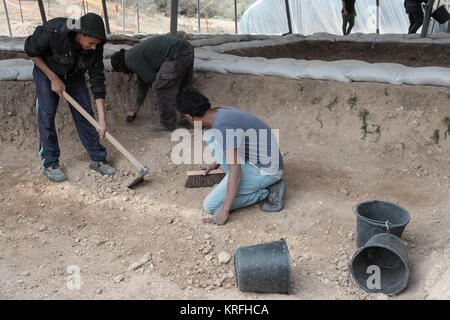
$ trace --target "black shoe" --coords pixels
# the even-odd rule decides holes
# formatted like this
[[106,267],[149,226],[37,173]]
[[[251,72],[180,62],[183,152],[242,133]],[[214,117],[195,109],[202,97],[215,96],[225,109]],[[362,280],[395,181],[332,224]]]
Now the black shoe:
[[135,112],[131,111],[127,113],[127,116],[126,121],[130,123],[134,121],[136,118],[137,112]]
[[269,212],[278,212],[282,210],[283,208],[283,201],[287,186],[285,181],[281,179],[281,180],[274,184],[269,187],[269,193],[266,199],[260,208],[264,211]]

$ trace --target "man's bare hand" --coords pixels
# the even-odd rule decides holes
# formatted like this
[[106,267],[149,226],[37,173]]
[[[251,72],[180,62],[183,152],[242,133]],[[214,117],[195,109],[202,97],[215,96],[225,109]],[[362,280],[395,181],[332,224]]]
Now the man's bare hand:
[[105,138],[106,130],[107,132],[107,127],[105,119],[99,119],[99,120],[98,124],[99,122],[100,127],[97,131],[99,134],[100,138]]
[[206,175],[210,172],[209,171],[217,169],[220,165],[216,163],[212,163],[214,164],[204,164],[201,166],[201,170],[204,170],[204,173],[202,174]]
[[51,87],[52,91],[56,92],[60,97],[61,97],[64,90],[65,90],[65,86],[61,79],[59,77],[55,76],[52,80],[51,78]]
[[227,220],[228,222],[229,215],[229,211],[225,210],[222,208],[216,212],[211,218],[204,218],[203,221],[205,223],[217,225],[221,226],[222,225],[226,224]]

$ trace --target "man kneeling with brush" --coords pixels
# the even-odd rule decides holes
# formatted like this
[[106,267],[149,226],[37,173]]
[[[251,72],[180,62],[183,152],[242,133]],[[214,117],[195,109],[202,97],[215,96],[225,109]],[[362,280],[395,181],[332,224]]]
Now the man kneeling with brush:
[[190,124],[194,126],[194,121],[200,121],[203,128],[210,129],[205,132],[205,138],[217,163],[203,166],[206,173],[221,166],[226,174],[225,178],[218,184],[214,188],[205,199],[203,203],[205,211],[213,215],[213,217],[204,219],[204,222],[223,226],[227,221],[231,210],[251,205],[259,201],[266,200],[260,208],[268,212],[277,212],[283,208],[283,200],[286,190],[286,183],[281,178],[284,165],[276,138],[269,126],[258,118],[251,114],[233,107],[220,107],[212,108],[208,99],[195,88],[187,88],[178,95],[177,102],[177,110],[182,113]]

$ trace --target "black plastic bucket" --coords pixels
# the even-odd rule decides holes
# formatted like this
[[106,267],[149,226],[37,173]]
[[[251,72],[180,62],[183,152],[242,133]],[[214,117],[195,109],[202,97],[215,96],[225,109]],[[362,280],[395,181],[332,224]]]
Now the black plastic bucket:
[[383,293],[391,296],[399,293],[405,289],[408,283],[410,274],[409,270],[407,248],[400,238],[391,234],[386,233],[375,235],[361,248],[355,253],[352,259],[350,269],[352,276],[362,289],[370,293]]
[[433,12],[431,16],[435,19],[438,23],[443,24],[450,20],[450,15],[444,5],[441,6]]
[[362,247],[365,243],[375,235],[380,233],[384,233],[388,232],[395,235],[400,238],[401,238],[405,228],[410,220],[410,215],[405,209],[393,203],[376,200],[372,200],[357,204],[354,208],[354,211],[357,217],[357,240],[356,238],[358,248]]
[[289,251],[285,239],[283,238],[279,241],[238,248],[235,252],[234,257],[236,281],[238,287],[241,291],[248,292],[283,293],[289,294],[291,278],[291,272]]

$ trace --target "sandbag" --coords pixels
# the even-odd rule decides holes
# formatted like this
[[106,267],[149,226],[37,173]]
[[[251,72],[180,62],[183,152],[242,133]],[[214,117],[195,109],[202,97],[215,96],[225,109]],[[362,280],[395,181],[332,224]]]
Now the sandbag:
[[348,70],[347,66],[340,65],[335,62],[328,62],[316,60],[311,60],[302,72],[302,78],[306,78],[320,80],[331,80],[345,82],[349,82],[352,81],[345,76]]
[[13,68],[0,68],[0,80],[3,81],[14,81],[16,80],[18,75],[18,71]]
[[5,60],[0,60],[0,68],[8,67],[21,66],[32,66],[34,65],[32,61],[27,59],[7,59]]
[[12,68],[17,71],[17,81],[28,81],[33,80],[33,66],[17,66]]
[[297,60],[289,58],[281,58],[279,59],[271,59],[267,60],[266,66],[263,71],[262,71],[264,75],[269,76],[277,76],[292,79],[301,79],[303,75],[304,70],[309,63],[305,60]]
[[225,61],[224,67],[228,72],[233,73],[240,74],[259,75],[263,75],[263,71],[267,65],[262,59],[267,60],[263,58],[242,58],[235,61]]
[[409,68],[399,75],[398,80],[400,83],[416,85],[429,85],[450,87],[450,68],[438,67],[420,67],[416,68]]
[[224,68],[228,65],[223,61],[217,60],[212,60],[206,61],[198,59],[194,59],[194,69],[197,71],[204,71],[222,73],[224,74],[229,72]]
[[399,84],[398,77],[399,75],[408,69],[408,67],[399,64],[387,63],[377,63],[375,64],[360,65],[358,68],[354,68],[346,73],[346,77],[353,81],[373,82],[377,82],[395,84]]

